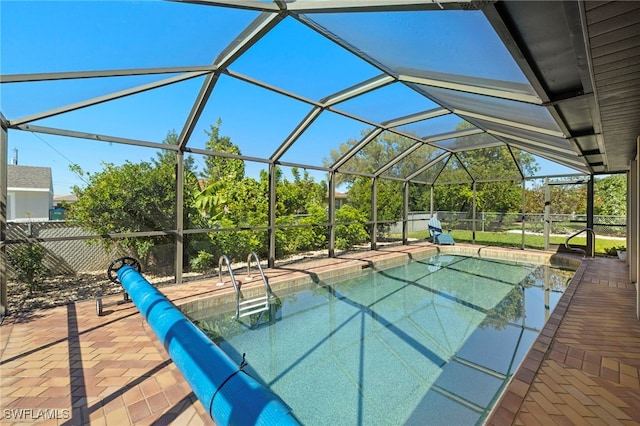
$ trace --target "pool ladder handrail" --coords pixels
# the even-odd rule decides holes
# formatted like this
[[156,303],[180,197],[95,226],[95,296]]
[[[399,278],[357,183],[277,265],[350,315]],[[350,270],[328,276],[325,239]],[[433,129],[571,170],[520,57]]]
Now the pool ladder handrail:
[[[573,247],[569,245],[569,241],[573,238],[582,233],[585,232],[589,233],[590,232],[593,236],[593,246],[595,246],[595,241],[596,235],[592,228],[584,228],[567,237],[565,241],[565,247],[569,250],[583,253],[583,257],[587,257],[587,254],[585,250],[581,248]],[[590,256],[593,257],[593,255]]]
[[251,275],[251,257],[255,258],[259,270],[265,287],[265,295],[249,299],[241,299],[240,289],[233,273],[230,261],[226,255],[222,255],[219,260],[219,281],[218,285],[223,285],[222,276],[222,271],[223,261],[226,263],[235,292],[236,298],[236,313],[233,319],[238,319],[242,317],[268,310],[270,306],[270,297],[271,291],[257,255],[255,252],[251,252],[248,257],[247,262],[247,275],[244,281],[250,281],[254,278]]
[[238,307],[237,318],[268,310],[270,306],[270,302],[271,290],[257,254],[253,251],[247,256],[247,276],[245,277],[245,281],[251,281],[253,278],[251,274],[251,260],[254,259],[261,276],[263,284],[265,288],[265,295],[250,299],[247,299],[241,302],[238,301]]
[[224,281],[222,279],[222,272],[223,260],[226,264],[230,277],[232,284],[238,293],[238,286],[234,276],[230,260],[225,254],[220,256],[218,265],[219,277],[219,282],[215,285],[220,286],[224,285]]

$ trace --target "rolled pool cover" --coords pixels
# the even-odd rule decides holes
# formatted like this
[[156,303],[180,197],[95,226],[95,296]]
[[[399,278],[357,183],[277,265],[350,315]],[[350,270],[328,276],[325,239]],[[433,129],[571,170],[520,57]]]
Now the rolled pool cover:
[[200,330],[196,327],[159,291],[131,266],[125,265],[117,271],[118,279],[167,351],[170,356],[185,378],[199,400],[215,422],[220,425],[299,425],[290,408],[274,393],[267,389],[247,374],[236,364]]

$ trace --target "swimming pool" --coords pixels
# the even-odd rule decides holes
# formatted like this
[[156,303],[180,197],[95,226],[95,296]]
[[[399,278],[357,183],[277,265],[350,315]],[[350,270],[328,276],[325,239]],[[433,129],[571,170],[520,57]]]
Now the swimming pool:
[[302,423],[351,425],[364,424],[480,424],[542,328],[574,273],[556,268],[502,260],[454,255],[440,255],[381,271],[368,270],[361,276],[326,285],[316,285],[277,300],[269,312],[233,321],[231,312],[218,313],[196,321],[197,325],[238,364],[246,357],[245,371],[281,396]]

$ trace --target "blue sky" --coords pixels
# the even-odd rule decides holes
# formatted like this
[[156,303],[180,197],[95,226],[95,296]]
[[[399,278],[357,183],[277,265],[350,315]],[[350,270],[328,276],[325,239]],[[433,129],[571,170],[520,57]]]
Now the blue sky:
[[[257,16],[256,12],[167,2],[85,1],[58,2],[4,1],[0,4],[1,27],[0,72],[5,74],[118,69],[211,64],[216,56]],[[444,13],[325,14],[312,17],[348,41],[362,46],[371,56],[397,67],[416,68],[525,82],[500,45],[492,42],[496,36],[478,12],[455,12],[452,21]],[[282,88],[316,101],[377,75],[381,72],[292,19],[287,18],[231,66],[231,70]],[[202,149],[207,138],[204,131],[221,118],[221,133],[238,145],[244,155],[268,158],[311,109],[309,105],[222,75],[188,145]],[[33,122],[37,125],[158,142],[162,141],[170,130],[180,131],[204,79],[200,77],[154,90]],[[20,164],[52,167],[56,195],[71,193],[69,187],[83,182],[68,169],[69,164],[78,164],[88,172],[100,171],[102,162],[146,161],[156,156],[155,150],[11,130],[9,134],[9,159],[17,148]],[[11,84],[0,85],[0,107],[6,118],[11,120],[173,76],[157,75]],[[365,124],[331,113],[323,113],[282,160],[320,166],[330,151],[350,138],[359,139]],[[380,122],[436,106],[398,83],[340,105],[341,110]],[[431,48],[430,52],[412,51],[407,36]],[[256,176],[262,165],[247,163],[247,174]],[[326,178],[323,172],[311,172],[318,180]]]

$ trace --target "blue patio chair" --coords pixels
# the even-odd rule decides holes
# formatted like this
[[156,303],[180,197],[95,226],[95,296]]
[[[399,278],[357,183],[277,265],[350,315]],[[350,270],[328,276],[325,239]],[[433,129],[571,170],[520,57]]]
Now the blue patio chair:
[[441,245],[455,245],[455,242],[450,233],[443,233],[442,227],[440,222],[435,215],[429,219],[428,227],[431,237],[433,243]]

